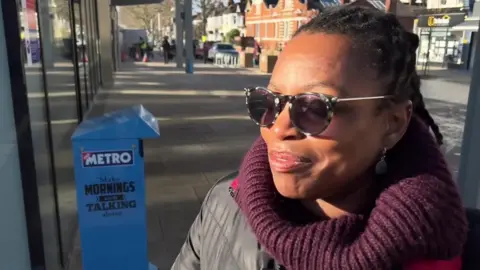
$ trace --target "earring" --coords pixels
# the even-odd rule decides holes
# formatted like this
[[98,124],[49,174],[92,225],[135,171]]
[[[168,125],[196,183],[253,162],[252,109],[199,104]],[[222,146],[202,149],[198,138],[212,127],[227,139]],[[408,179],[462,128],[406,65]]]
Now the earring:
[[382,155],[380,159],[377,163],[375,167],[375,172],[377,175],[381,175],[386,173],[388,168],[387,169],[387,164],[385,158],[386,160],[386,155],[387,149],[385,148],[383,148]]

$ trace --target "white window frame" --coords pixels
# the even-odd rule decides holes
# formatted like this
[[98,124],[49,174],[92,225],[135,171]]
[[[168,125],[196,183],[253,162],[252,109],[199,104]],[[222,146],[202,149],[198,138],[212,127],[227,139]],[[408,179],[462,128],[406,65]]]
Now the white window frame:
[[294,5],[293,0],[283,0],[285,1],[284,4],[284,8],[287,9],[293,9]]
[[290,34],[290,25],[288,21],[284,21],[286,22],[283,22],[283,37],[284,39],[288,39]]

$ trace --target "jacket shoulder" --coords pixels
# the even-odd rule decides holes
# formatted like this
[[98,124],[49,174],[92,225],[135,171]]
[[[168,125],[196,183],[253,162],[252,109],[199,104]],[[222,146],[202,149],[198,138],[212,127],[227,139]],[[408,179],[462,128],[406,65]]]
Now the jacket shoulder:
[[204,207],[206,206],[205,204],[209,204],[210,201],[220,198],[225,199],[224,197],[228,197],[232,198],[229,192],[229,188],[238,175],[238,171],[234,171],[225,176],[222,177],[215,182],[207,194],[204,201]]
[[202,207],[200,215],[201,223],[201,227],[202,243],[201,253],[202,269],[224,269],[225,264],[229,266],[228,269],[259,269],[257,260],[258,254],[257,241],[248,224],[237,203],[231,195],[229,189],[237,176],[238,172],[232,172],[218,180],[212,187],[205,198]]

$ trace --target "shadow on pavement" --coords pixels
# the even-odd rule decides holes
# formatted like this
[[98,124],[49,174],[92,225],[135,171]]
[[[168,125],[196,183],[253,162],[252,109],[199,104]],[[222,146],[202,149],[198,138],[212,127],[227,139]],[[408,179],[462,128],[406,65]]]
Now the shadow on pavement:
[[[196,74],[186,74],[181,70],[168,66],[141,66],[135,67],[131,65],[117,73],[115,87],[110,90],[105,90],[97,96],[95,105],[90,113],[89,117],[99,116],[107,112],[138,104],[142,104],[159,119],[161,138],[156,140],[147,140],[144,145],[145,149],[148,215],[149,251],[151,261],[161,269],[169,269],[186,237],[190,225],[198,212],[202,200],[214,182],[219,178],[237,169],[245,152],[259,133],[259,128],[248,119],[243,92],[243,87],[251,85],[267,85],[268,76],[243,73],[233,69],[222,69],[210,66],[196,68]],[[80,248],[77,234],[77,242],[71,258],[70,269],[80,269]]]

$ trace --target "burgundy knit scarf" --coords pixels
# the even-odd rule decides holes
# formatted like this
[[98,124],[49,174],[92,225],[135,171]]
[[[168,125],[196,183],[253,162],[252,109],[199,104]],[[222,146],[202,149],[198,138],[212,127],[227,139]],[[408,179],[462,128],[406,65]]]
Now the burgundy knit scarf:
[[386,176],[378,181],[386,181],[386,188],[379,192],[373,208],[368,214],[358,215],[349,215],[334,219],[322,220],[312,217],[298,202],[284,198],[275,190],[269,165],[266,145],[262,139],[258,139],[247,153],[241,166],[238,182],[237,202],[247,218],[258,240],[276,260],[290,270],[326,269],[330,270],[359,269],[389,269],[408,264],[413,261],[433,259],[440,260],[449,259],[461,254],[467,231],[467,223],[459,195],[443,156],[425,125],[419,119],[413,119],[404,137],[387,155],[388,172]]

